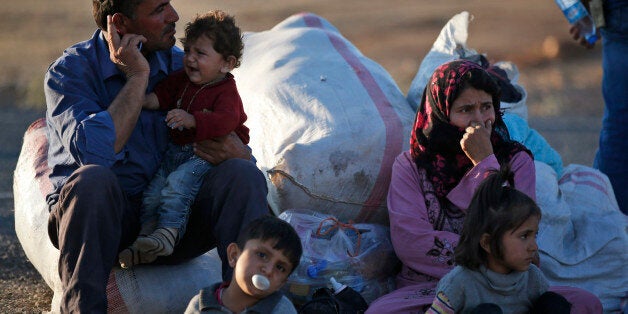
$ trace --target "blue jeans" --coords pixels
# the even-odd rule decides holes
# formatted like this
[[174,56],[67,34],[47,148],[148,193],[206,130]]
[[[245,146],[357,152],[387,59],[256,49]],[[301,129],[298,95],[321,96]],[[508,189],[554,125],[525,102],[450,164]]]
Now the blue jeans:
[[184,234],[189,216],[189,209],[196,196],[202,183],[204,175],[212,168],[211,164],[195,155],[191,145],[178,145],[170,143],[160,167],[145,191],[140,220],[142,224],[152,220],[157,220],[157,228],[177,228],[180,236]]
[[628,6],[624,5],[605,9],[605,15],[606,27],[601,28],[603,44],[603,74],[602,89],[605,106],[599,142],[599,148],[593,165],[608,176],[613,187],[619,207],[624,214],[628,214],[628,57]]

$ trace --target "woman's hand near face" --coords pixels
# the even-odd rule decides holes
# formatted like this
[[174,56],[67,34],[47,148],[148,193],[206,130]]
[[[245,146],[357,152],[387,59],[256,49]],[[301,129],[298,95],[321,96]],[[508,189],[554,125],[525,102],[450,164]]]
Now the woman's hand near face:
[[496,114],[491,95],[483,90],[470,87],[463,90],[453,102],[449,115],[450,123],[458,128],[466,130],[460,142],[461,148],[469,159],[476,165],[485,158],[493,154],[492,144],[490,140],[492,129],[492,124],[495,119]]
[[472,126],[467,127],[460,143],[462,149],[475,166],[485,158],[493,154],[493,148],[490,139],[492,128],[492,120],[487,120],[484,124],[476,123]]

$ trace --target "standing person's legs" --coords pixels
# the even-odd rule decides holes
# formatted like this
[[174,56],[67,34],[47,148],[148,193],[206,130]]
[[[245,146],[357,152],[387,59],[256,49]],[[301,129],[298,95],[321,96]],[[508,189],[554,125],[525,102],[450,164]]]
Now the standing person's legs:
[[110,272],[116,262],[119,248],[129,245],[137,234],[139,227],[139,213],[140,197],[130,202],[120,187],[116,176],[109,169],[99,166],[90,165],[79,168],[70,177],[61,190],[58,202],[52,207],[49,219],[48,230],[52,244],[60,250],[59,273],[63,288],[63,295],[61,301],[61,312],[105,313],[107,308],[106,287]]
[[628,78],[626,74],[628,70],[628,20],[628,6],[614,9],[605,12],[606,26],[602,31],[603,39],[603,73],[602,90],[604,98],[605,107],[599,143],[599,149],[595,158],[594,167],[606,174],[611,182],[621,211],[628,214],[628,170],[628,122]]
[[200,255],[216,247],[222,262],[222,274],[223,280],[227,281],[231,279],[232,271],[228,264],[226,256],[226,248],[230,242],[235,242],[241,230],[251,221],[257,218],[270,213],[266,197],[268,190],[266,181],[262,173],[253,162],[241,159],[230,159],[212,168],[206,175],[195,201],[192,205],[188,223],[185,235],[181,238],[172,255],[158,258],[157,263],[177,263]]

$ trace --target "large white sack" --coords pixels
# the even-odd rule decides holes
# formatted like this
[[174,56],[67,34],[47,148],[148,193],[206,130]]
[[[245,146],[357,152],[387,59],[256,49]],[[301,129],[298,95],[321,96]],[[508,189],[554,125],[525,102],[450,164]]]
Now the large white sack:
[[564,168],[563,174],[559,176],[545,163],[535,162],[537,178],[536,188],[537,202],[543,213],[539,228],[538,242],[541,259],[541,268],[548,280],[555,285],[582,287],[600,297],[605,313],[620,310],[621,299],[626,297],[628,286],[628,224],[628,217],[620,212],[609,180],[604,174],[595,169],[586,166],[571,164]]
[[403,95],[390,75],[378,64],[364,56],[327,21],[317,15],[305,13],[291,16],[268,31],[244,34],[245,49],[242,64],[234,72],[248,118],[247,125],[251,130],[251,146],[259,167],[266,174],[269,187],[269,202],[276,213],[293,208],[305,208],[333,215],[342,221],[371,222],[387,223],[386,197],[393,159],[410,145],[408,139],[414,115]]
[[[58,311],[62,291],[58,270],[59,251],[52,246],[47,233],[48,207],[45,201],[45,195],[53,189],[47,176],[50,172],[47,163],[47,142],[44,118],[32,124],[26,132],[22,148],[14,174],[15,231],[27,257],[54,293],[51,309],[54,313]],[[212,251],[183,264],[168,266],[142,265],[129,270],[115,269],[111,272],[107,288],[108,313],[183,313],[190,299],[202,288],[221,280],[221,263],[216,251]]]

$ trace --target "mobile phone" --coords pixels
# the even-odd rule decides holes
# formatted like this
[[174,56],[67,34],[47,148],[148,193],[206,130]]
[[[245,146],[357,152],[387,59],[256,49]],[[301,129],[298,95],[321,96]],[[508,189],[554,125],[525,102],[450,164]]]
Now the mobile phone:
[[[137,46],[139,48],[137,49],[141,51],[143,44],[144,43],[140,41]],[[123,34],[118,30],[117,29],[117,33],[121,39],[123,36]]]

